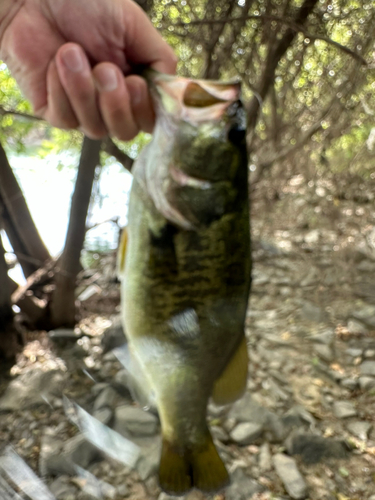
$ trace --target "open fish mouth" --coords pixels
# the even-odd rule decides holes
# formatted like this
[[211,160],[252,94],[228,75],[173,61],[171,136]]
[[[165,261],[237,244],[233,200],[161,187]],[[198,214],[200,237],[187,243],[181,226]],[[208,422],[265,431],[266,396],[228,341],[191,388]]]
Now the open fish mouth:
[[161,74],[151,70],[147,74],[147,78],[150,83],[150,89],[158,106],[168,113],[180,116],[181,119],[194,123],[220,119],[229,106],[234,102],[240,100],[241,88],[241,82],[237,79],[227,82],[222,82],[199,80],[194,80],[190,78]]

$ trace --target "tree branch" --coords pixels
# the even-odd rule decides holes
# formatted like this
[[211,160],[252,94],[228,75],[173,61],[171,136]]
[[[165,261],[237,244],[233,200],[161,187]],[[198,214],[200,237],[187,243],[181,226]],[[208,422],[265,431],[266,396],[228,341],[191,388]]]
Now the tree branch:
[[[297,32],[303,33],[305,37],[313,41],[318,40],[324,41],[351,56],[363,64],[367,66],[367,62],[361,55],[349,48],[337,42],[326,36],[309,33],[303,26],[296,23],[291,20],[285,19],[278,16],[268,15],[245,15],[247,16],[242,16],[223,19],[199,20],[193,20],[187,23],[181,22],[171,24],[170,26],[177,27],[186,27],[195,25],[210,24],[222,24],[231,23],[249,20],[277,22],[277,23],[282,24]],[[163,27],[164,30],[167,27]]]
[[251,177],[251,181],[250,185],[252,191],[256,185],[260,180],[263,176],[265,172],[271,168],[275,162],[283,160],[291,154],[294,153],[304,146],[307,141],[316,133],[323,129],[320,121],[312,125],[304,135],[300,139],[295,145],[286,148],[279,153],[275,155],[271,158],[258,165],[257,169]]
[[284,159],[292,153],[293,153],[299,149],[314,135],[323,128],[321,122],[322,120],[317,121],[319,122],[314,123],[298,141],[295,145],[286,148],[279,153],[273,156],[273,157],[259,165],[260,169],[266,169],[272,166],[276,161],[280,161]]
[[[134,160],[125,153],[108,137],[103,142],[102,150],[106,152],[108,155],[112,156],[124,166],[130,173]],[[42,117],[20,112],[10,109],[8,110],[0,106],[0,116],[12,115],[18,118],[23,118],[36,121],[45,121]]]
[[[134,160],[125,153],[108,137],[107,139],[103,141],[103,145],[102,149],[109,155],[114,157],[118,161],[130,172],[133,164]],[[12,115],[18,118],[23,118],[35,121],[45,121],[42,117],[20,112],[10,109],[8,110],[0,106],[0,116]]]
[[49,259],[44,265],[44,266],[38,269],[32,274],[28,277],[25,284],[17,286],[12,292],[11,299],[13,304],[17,304],[27,293],[30,288],[36,285],[52,272],[55,273],[54,268],[56,265],[56,259]]
[[306,143],[309,140],[318,132],[323,130],[322,122],[324,119],[330,112],[333,106],[334,102],[331,102],[322,112],[319,119],[302,135],[294,145],[285,147],[279,152],[275,154],[268,159],[258,164],[257,168],[251,178],[251,186],[255,186],[259,181],[263,175],[265,171],[271,168],[274,163],[283,160],[303,147]]
[[[264,100],[267,95],[270,88],[274,83],[276,70],[280,60],[292,43],[296,35],[296,31],[289,27],[278,41],[276,45],[269,48],[262,74],[256,87],[256,89],[261,99]],[[305,0],[295,15],[295,25],[303,25],[315,7],[319,0]],[[259,107],[260,106],[258,98],[254,97],[251,101],[247,109],[248,119],[248,129],[250,138],[253,133],[258,119]]]
[[111,138],[108,138],[103,141],[102,150],[105,151],[108,155],[112,156],[124,166],[126,170],[131,171],[134,160],[125,153],[115,144]]
[[19,118],[23,118],[35,121],[43,121],[45,120],[41,117],[25,113],[19,112],[15,110],[8,110],[0,106],[0,116],[12,115]]

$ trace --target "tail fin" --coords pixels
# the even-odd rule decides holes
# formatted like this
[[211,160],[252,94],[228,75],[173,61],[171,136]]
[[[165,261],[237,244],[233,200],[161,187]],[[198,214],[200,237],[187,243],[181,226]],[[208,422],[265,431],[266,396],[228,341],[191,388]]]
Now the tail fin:
[[175,446],[168,441],[163,439],[160,463],[159,472],[159,479],[160,487],[167,493],[172,494],[181,495],[189,491],[192,487],[192,480],[189,468],[188,455],[184,449],[177,446]]
[[221,459],[212,440],[211,434],[207,433],[206,440],[198,445],[194,445],[190,444],[185,447],[170,442],[164,438],[162,448],[159,472],[159,482],[162,489],[169,494],[176,495],[180,495],[184,494],[194,487],[204,492],[209,493],[215,492],[223,488],[229,484],[229,476],[224,464]]

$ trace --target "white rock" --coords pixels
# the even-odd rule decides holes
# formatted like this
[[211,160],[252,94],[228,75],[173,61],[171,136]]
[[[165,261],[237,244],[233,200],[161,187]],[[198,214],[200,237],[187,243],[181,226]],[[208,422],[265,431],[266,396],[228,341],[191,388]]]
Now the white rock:
[[111,421],[113,416],[113,412],[110,408],[106,407],[103,407],[93,412],[93,417],[97,419],[100,422],[105,425],[109,425]]
[[347,425],[347,429],[348,429],[350,433],[364,441],[366,441],[369,433],[372,428],[372,424],[368,422],[358,421],[356,422],[352,422]]
[[75,464],[83,468],[87,468],[89,465],[100,457],[101,457],[101,453],[94,445],[89,442],[83,434],[78,434],[67,441],[64,446],[63,456],[67,459],[68,462]]
[[312,342],[317,343],[325,344],[329,345],[333,344],[335,336],[335,332],[332,328],[328,328],[321,332],[313,335],[310,338]]
[[110,386],[107,386],[98,396],[95,401],[93,407],[94,411],[97,410],[104,408],[114,408],[116,400],[118,396],[117,392]]
[[303,477],[299,471],[297,467],[296,462],[291,458],[283,454],[279,453],[273,457],[274,466],[277,474],[283,483],[286,490],[290,497],[296,500],[301,500],[307,497],[307,486]]
[[359,348],[349,348],[344,352],[350,356],[354,358],[356,358],[362,356],[363,352],[363,350]]
[[256,494],[262,491],[264,488],[255,481],[245,473],[241,467],[237,467],[232,474],[231,481],[231,485],[227,489],[225,493],[225,500],[248,500],[252,498]]
[[46,428],[41,439],[39,458],[39,471],[41,476],[68,474],[74,474],[74,469],[71,463],[63,456],[62,451],[64,444],[63,440],[59,439],[54,429],[52,428]]
[[158,420],[156,416],[139,408],[131,406],[121,406],[115,409],[114,431],[126,436],[130,435],[135,436],[151,436],[156,434],[158,429]]
[[350,390],[353,390],[357,388],[358,384],[358,380],[353,378],[348,377],[341,380],[341,386],[346,388]]
[[364,361],[360,366],[360,371],[362,375],[364,375],[375,376],[375,361]]
[[66,374],[58,370],[53,370],[45,372],[39,369],[35,369],[21,375],[11,382],[0,400],[0,410],[24,410],[35,405],[46,404],[51,404],[55,397],[61,396],[64,386],[64,382],[66,378]]
[[332,350],[329,346],[330,345],[322,344],[315,344],[314,346],[314,350],[322,360],[328,362],[328,363],[332,361],[334,356]]
[[266,442],[260,447],[259,456],[259,467],[262,472],[264,471],[264,472],[268,471],[272,469],[272,457],[269,444]]
[[359,384],[361,389],[364,390],[368,390],[374,387],[375,387],[375,377],[366,376],[363,376],[359,377]]
[[312,230],[305,235],[304,238],[305,242],[309,244],[314,244],[318,243],[320,235],[319,231],[315,229],[316,230]]
[[138,440],[135,440],[138,445],[141,449],[139,458],[136,465],[136,468],[142,480],[144,481],[157,472],[160,460],[161,448],[161,436],[153,436],[155,437]]
[[333,405],[333,412],[336,417],[341,419],[348,418],[352,417],[357,415],[357,412],[354,406],[351,402],[347,401],[336,401]]
[[240,423],[234,428],[230,434],[231,439],[237,443],[241,445],[247,445],[252,443],[258,439],[262,434],[263,429],[262,425],[255,423],[250,422],[248,423]]
[[347,328],[349,332],[350,333],[354,335],[364,335],[368,333],[368,330],[364,324],[357,320],[351,319],[350,319],[347,324]]

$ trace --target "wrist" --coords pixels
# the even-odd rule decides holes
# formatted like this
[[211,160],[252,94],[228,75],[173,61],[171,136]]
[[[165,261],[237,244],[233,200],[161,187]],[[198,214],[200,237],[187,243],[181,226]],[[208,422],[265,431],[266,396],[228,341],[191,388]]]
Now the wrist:
[[0,51],[1,49],[1,45],[3,37],[5,31],[24,2],[24,0],[0,0]]

